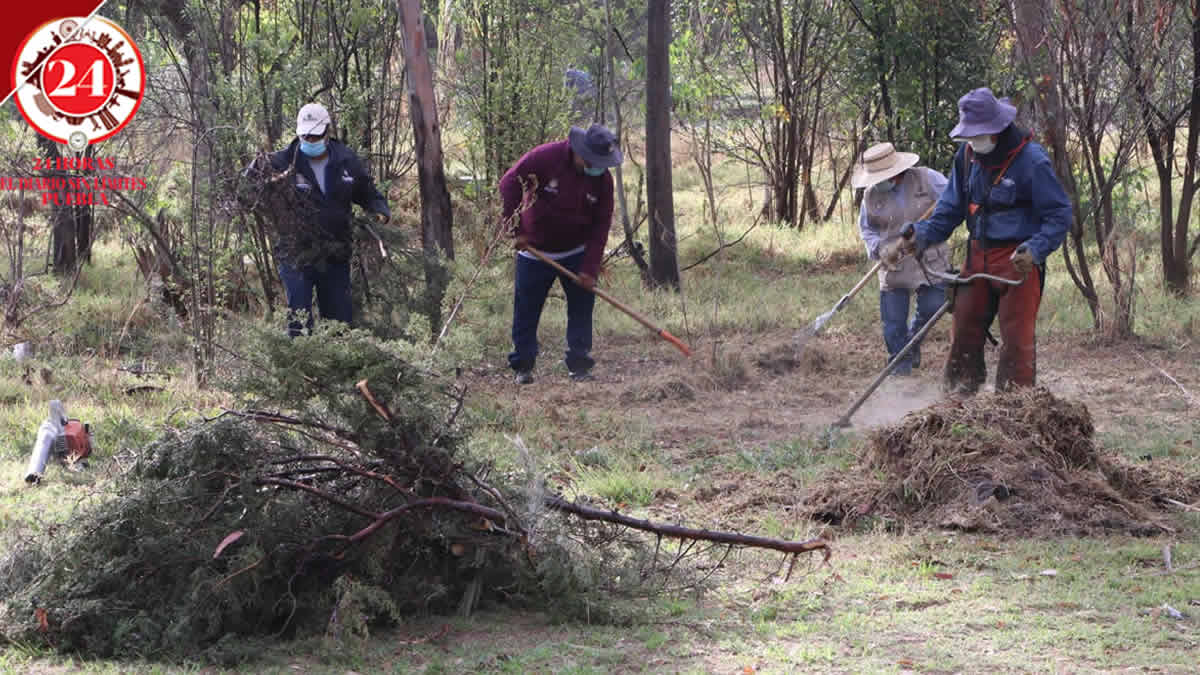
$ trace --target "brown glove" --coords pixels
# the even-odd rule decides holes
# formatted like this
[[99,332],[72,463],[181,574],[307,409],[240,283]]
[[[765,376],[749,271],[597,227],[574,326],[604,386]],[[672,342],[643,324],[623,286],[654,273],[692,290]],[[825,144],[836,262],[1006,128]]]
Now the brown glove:
[[525,235],[521,234],[517,234],[514,240],[514,249],[518,251],[522,251],[526,249],[529,245],[528,239]]
[[1034,261],[1032,252],[1027,245],[1023,244],[1016,248],[1010,259],[1017,274],[1023,278],[1027,276],[1034,266]]
[[880,259],[884,268],[890,271],[898,269],[903,258],[913,252],[915,245],[913,241],[901,238],[883,245],[880,252]]

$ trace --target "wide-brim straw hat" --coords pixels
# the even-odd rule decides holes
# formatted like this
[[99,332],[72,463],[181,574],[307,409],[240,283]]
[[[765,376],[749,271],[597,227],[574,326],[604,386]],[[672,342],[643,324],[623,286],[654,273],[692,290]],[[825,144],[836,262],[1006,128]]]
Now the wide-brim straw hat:
[[897,152],[892,143],[886,142],[869,147],[863,154],[851,180],[852,188],[868,188],[884,180],[891,178],[916,165],[919,160],[919,154],[906,152]]

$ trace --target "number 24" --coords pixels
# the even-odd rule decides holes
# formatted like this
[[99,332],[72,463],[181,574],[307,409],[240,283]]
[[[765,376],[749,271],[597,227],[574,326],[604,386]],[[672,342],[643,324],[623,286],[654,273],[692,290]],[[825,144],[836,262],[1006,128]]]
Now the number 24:
[[102,59],[95,59],[85,72],[76,80],[72,81],[75,74],[75,64],[63,58],[49,62],[46,67],[49,72],[55,65],[61,65],[62,76],[54,90],[47,94],[52,97],[76,97],[76,86],[85,84],[84,79],[90,79],[90,96],[95,97],[103,97],[105,93],[105,72]]

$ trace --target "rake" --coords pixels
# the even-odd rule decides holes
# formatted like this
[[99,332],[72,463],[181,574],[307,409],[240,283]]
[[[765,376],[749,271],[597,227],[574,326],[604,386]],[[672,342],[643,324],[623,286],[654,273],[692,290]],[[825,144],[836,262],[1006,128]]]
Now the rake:
[[[833,308],[817,317],[812,323],[797,336],[797,351],[802,350],[809,340],[818,334],[834,315],[845,307],[849,302],[867,283],[878,271],[884,262],[880,260],[861,278],[849,292],[842,296]],[[938,202],[934,202],[918,220],[924,220],[932,214]]]
[[[589,290],[594,294],[629,316],[645,327],[676,347],[683,354],[690,357],[691,351],[681,340],[664,329],[660,328],[644,316],[608,294],[601,289],[593,286]],[[576,274],[566,268],[543,252],[530,246],[524,249],[580,286],[586,288]]]

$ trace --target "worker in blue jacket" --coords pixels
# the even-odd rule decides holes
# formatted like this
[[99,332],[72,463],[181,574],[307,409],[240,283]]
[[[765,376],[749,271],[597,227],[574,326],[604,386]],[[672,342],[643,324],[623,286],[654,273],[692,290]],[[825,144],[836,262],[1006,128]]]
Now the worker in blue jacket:
[[1014,386],[1034,386],[1036,375],[1035,324],[1043,290],[1046,260],[1063,242],[1072,221],[1072,207],[1043,147],[1032,140],[1030,133],[1014,124],[1017,109],[1005,99],[998,100],[989,88],[979,88],[959,99],[959,122],[949,135],[962,144],[957,152],[949,181],[929,219],[906,225],[899,238],[882,255],[885,261],[896,261],[944,241],[965,220],[970,236],[963,276],[981,272],[1001,277],[1025,279],[1018,287],[981,279],[955,289],[951,350],[943,376],[948,392],[974,394],[986,379],[984,341],[992,321],[997,319],[1001,341],[994,387],[1000,392]]
[[[388,204],[359,158],[351,149],[330,136],[331,120],[327,109],[319,103],[308,103],[300,109],[297,120],[296,139],[286,148],[269,156],[272,168],[281,172],[293,169],[288,176],[299,198],[301,212],[286,219],[288,226],[278,233],[275,250],[292,320],[289,324],[289,335],[298,336],[305,326],[312,328],[312,304],[314,287],[322,317],[348,323],[353,319],[350,265],[353,236],[351,205],[357,204],[374,215],[378,223],[385,224],[391,218]],[[306,325],[299,321],[301,313],[308,315]]]

